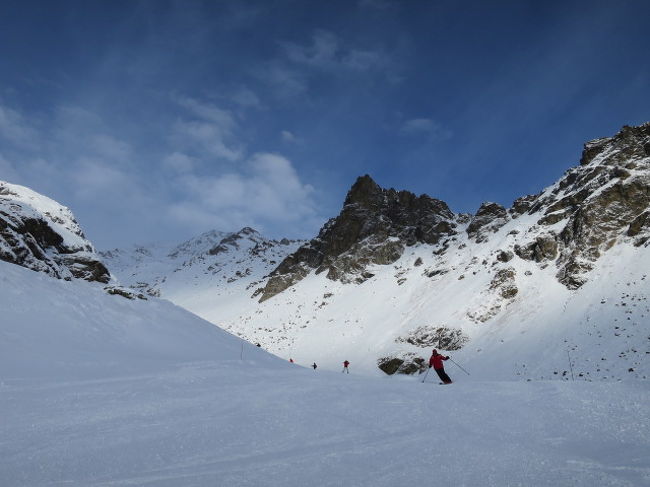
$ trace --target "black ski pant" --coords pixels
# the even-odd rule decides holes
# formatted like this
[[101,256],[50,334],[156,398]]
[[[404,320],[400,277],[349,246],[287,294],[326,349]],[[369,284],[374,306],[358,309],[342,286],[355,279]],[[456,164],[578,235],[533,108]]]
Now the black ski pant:
[[434,369],[438,375],[441,381],[446,384],[452,382],[448,375],[446,373],[443,367],[439,369]]

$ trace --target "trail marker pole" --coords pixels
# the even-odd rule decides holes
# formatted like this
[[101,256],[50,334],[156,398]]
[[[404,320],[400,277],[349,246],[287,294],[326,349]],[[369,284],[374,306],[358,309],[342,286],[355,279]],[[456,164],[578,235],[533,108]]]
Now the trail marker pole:
[[569,363],[571,373],[572,381],[576,380],[574,378],[574,377],[571,360],[569,351],[567,348],[567,352]]
[[454,359],[449,358],[450,361],[456,365],[469,376],[470,374],[461,366],[453,360]]

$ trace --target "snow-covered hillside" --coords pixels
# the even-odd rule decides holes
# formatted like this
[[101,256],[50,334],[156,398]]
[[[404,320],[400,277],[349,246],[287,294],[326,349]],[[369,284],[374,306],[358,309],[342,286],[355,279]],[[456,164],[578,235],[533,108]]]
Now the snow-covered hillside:
[[132,300],[110,295],[84,282],[59,280],[0,261],[0,480],[6,486],[117,486],[121,485],[241,487],[255,485],[291,487],[428,485],[433,480],[444,485],[641,486],[650,481],[650,408],[650,389],[646,380],[611,383],[563,382],[460,382],[451,388],[413,379],[393,380],[307,369],[283,361],[226,333],[162,299]]
[[[107,295],[102,289],[81,281],[58,280],[11,264],[0,262],[0,302],[1,306],[0,377],[4,382],[40,378],[95,378],[99,376],[116,376],[151,370],[157,371],[191,362],[240,360],[242,341],[181,308],[166,301],[153,298],[146,300],[131,300],[118,295]],[[249,345],[246,358],[258,360],[265,366],[282,361]]]

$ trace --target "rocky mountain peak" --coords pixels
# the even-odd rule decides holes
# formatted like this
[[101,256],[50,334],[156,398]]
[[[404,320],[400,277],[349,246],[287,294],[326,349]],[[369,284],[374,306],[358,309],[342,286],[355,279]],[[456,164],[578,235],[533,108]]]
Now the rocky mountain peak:
[[581,166],[587,165],[593,162],[598,163],[606,159],[608,165],[622,164],[626,165],[629,159],[637,159],[650,156],[650,122],[637,126],[624,126],[615,136],[596,139],[585,143],[580,163]]
[[368,174],[358,177],[356,181],[352,186],[348,192],[344,202],[344,206],[356,204],[366,207],[370,207],[379,204],[382,196],[382,189]]
[[405,247],[420,243],[436,244],[445,237],[455,234],[455,216],[444,202],[425,195],[417,196],[411,192],[380,188],[369,175],[357,179],[347,195],[341,213],[323,226],[317,237],[286,258],[271,275],[271,279],[261,293],[261,301],[269,298],[302,279],[310,270],[315,269],[317,273],[326,272],[329,279],[361,283],[373,275],[366,269],[373,264],[384,265],[394,262],[402,255]]

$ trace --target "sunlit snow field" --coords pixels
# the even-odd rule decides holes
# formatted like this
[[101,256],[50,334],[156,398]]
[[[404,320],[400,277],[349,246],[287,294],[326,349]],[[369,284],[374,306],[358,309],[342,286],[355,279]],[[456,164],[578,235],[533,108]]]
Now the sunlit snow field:
[[572,382],[463,382],[448,386],[409,380],[372,379],[282,366],[267,368],[253,362],[232,361],[190,365],[156,374],[87,381],[3,384],[0,402],[1,427],[0,470],[3,485],[17,485],[306,486],[391,486],[399,484],[472,486],[647,485],[650,481],[650,393],[647,382],[600,383]]
[[394,378],[359,375],[352,363],[350,375],[293,365],[241,341],[165,300],[135,301],[108,295],[86,283],[60,281],[5,263],[0,263],[0,486],[104,486],[131,485],[174,486],[378,486],[412,485],[521,486],[636,486],[650,484],[650,386],[643,380],[615,382],[553,381],[478,381],[447,364],[455,384],[441,387],[431,373],[424,385],[416,378]]

